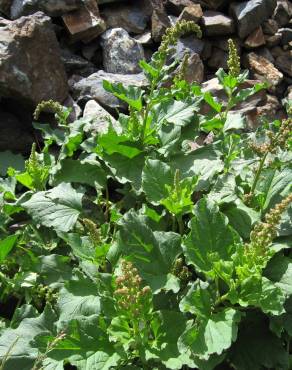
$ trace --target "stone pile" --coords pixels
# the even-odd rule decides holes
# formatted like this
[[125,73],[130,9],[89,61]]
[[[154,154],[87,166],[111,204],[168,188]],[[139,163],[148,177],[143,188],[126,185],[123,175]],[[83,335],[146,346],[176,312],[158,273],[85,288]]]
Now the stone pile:
[[197,22],[202,27],[203,37],[199,40],[193,34],[179,40],[175,56],[180,59],[187,50],[190,55],[187,77],[188,81],[202,83],[205,90],[220,95],[220,89],[214,74],[219,67],[227,68],[228,47],[227,40],[233,38],[241,55],[242,67],[251,69],[250,84],[255,80],[267,81],[270,85],[268,92],[259,94],[239,108],[253,120],[259,115],[267,114],[271,119],[285,115],[280,100],[287,96],[292,98],[292,3],[288,0],[252,0],[246,1],[224,0],[0,0],[0,150],[28,151],[33,140],[31,125],[31,113],[39,101],[52,99],[74,107],[75,117],[82,115],[96,117],[96,128],[100,124],[103,130],[105,115],[113,114],[116,108],[127,109],[123,104],[103,89],[102,84],[103,79],[144,87],[147,83],[138,63],[140,59],[149,59],[158,46],[165,29],[183,19]]

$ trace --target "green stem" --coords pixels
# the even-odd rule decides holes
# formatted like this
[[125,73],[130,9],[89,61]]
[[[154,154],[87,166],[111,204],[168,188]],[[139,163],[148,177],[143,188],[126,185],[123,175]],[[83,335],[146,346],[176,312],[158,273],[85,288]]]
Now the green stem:
[[253,182],[250,193],[251,199],[252,199],[255,190],[259,179],[264,165],[266,159],[268,154],[268,152],[266,152],[262,158],[260,162],[259,166],[257,170],[256,175]]
[[180,214],[176,216],[178,225],[179,227],[179,231],[180,235],[183,235],[184,233],[184,226],[182,218],[182,214]]

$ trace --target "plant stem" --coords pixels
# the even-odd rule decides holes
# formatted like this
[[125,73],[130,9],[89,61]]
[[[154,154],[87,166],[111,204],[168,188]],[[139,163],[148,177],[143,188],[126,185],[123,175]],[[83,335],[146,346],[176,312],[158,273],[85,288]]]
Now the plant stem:
[[178,225],[179,227],[179,231],[180,235],[183,235],[184,231],[184,226],[182,218],[182,214],[180,214],[176,216]]
[[261,160],[255,176],[251,189],[250,194],[251,200],[253,196],[256,188],[256,186],[260,177],[260,175],[262,171],[266,158],[268,154],[268,152],[266,152],[262,158]]

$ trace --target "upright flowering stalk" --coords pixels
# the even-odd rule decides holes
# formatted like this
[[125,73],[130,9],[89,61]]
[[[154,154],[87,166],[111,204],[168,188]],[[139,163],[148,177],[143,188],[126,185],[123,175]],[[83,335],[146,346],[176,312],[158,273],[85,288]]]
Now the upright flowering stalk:
[[229,55],[227,63],[229,71],[229,74],[233,77],[238,77],[240,73],[240,57],[239,57],[237,49],[233,40],[229,38],[228,43],[229,51]]

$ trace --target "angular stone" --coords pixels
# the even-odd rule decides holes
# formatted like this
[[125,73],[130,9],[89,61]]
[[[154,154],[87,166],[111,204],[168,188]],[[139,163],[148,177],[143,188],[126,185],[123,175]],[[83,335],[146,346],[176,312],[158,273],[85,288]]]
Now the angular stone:
[[32,14],[38,11],[41,11],[50,16],[60,16],[69,12],[76,9],[80,8],[83,4],[82,0],[13,0],[11,8],[11,18],[16,19],[22,16]]
[[204,78],[204,67],[203,63],[198,54],[192,54],[189,58],[188,63],[184,77],[187,82],[192,83],[196,82],[197,83],[202,83]]
[[77,10],[64,15],[62,18],[71,37],[72,41],[76,41],[81,40],[86,43],[91,41],[103,32],[106,28],[105,22],[100,16],[98,7],[95,0],[84,0],[86,1],[85,5],[81,8]]
[[191,6],[195,4],[194,3],[192,0],[168,0],[166,5],[169,12],[173,14],[174,15],[179,16],[185,7]]
[[143,33],[150,19],[152,13],[152,9],[149,2],[144,0],[135,0],[135,2],[130,4],[124,3],[117,3],[106,6],[102,8],[101,13],[102,18],[104,19],[108,28],[121,28],[125,29],[129,33],[139,34]]
[[262,22],[266,20],[272,15],[274,10],[276,6],[276,0],[251,0],[238,3],[232,3],[230,9],[231,13],[236,20],[238,27],[238,33],[241,38],[245,38],[247,36],[259,26],[260,26]]
[[265,39],[262,28],[260,27],[259,27],[251,33],[247,38],[244,43],[244,46],[247,48],[256,48],[261,46],[265,44]]
[[114,109],[126,108],[126,104],[121,101],[113,95],[104,90],[103,85],[103,80],[109,81],[113,83],[122,83],[126,87],[131,85],[139,87],[145,87],[149,84],[143,73],[137,74],[117,74],[107,73],[101,70],[86,78],[80,79],[77,82],[73,83],[71,88],[73,93],[73,98],[78,102],[86,102],[91,99],[95,100],[103,106]]
[[196,0],[193,2],[198,2],[203,6],[209,9],[211,9],[215,10],[227,4],[228,4],[228,0],[202,0],[196,1]]
[[216,70],[220,68],[221,66],[223,69],[227,69],[227,67],[228,53],[220,49],[215,47],[216,48],[213,48],[211,56],[208,61],[208,67],[209,67],[214,70]]
[[263,23],[262,26],[263,33],[267,35],[274,35],[278,30],[278,26],[277,22],[273,19],[269,19]]
[[73,99],[69,94],[67,98],[63,103],[63,105],[66,107],[71,108],[71,111],[68,120],[68,122],[73,122],[75,121],[81,116],[82,112],[81,108],[79,106]]
[[247,67],[251,70],[255,77],[255,78],[259,79],[263,81],[266,81],[273,86],[277,86],[283,79],[283,75],[270,61],[263,57],[258,55],[253,52],[250,53],[246,55],[245,63]]
[[276,34],[269,36],[265,36],[265,42],[267,46],[267,47],[272,48],[270,47],[274,47],[280,44],[281,42],[281,35],[280,33],[276,33]]
[[226,16],[222,13],[214,11],[206,11],[203,16],[202,21],[204,32],[207,36],[213,36],[228,35],[233,33],[235,29],[234,27],[234,23],[233,19],[227,16]]
[[292,6],[291,1],[287,0],[278,0],[277,3],[276,9],[275,9],[273,17],[277,23],[280,27],[286,26],[289,22],[292,16]]
[[65,67],[66,72],[70,75],[73,74],[78,74],[85,77],[97,71],[97,69],[94,65],[94,64],[85,59],[80,56],[73,53],[68,49],[64,47],[61,51],[61,55],[63,63]]
[[138,64],[141,59],[144,59],[144,53],[143,48],[134,38],[130,37],[126,31],[121,28],[115,28],[108,30],[102,34],[103,60],[103,64],[105,72],[116,73],[128,73],[130,74],[139,73],[141,70]]
[[119,124],[109,112],[104,109],[101,105],[94,100],[89,100],[86,104],[84,108],[83,117],[84,118],[89,121],[86,125],[84,129],[89,131],[93,133],[103,133],[107,132],[110,122],[113,127],[117,132],[121,132],[121,128]]
[[204,47],[204,41],[195,37],[196,36],[192,35],[187,37],[181,38],[178,41],[176,49],[176,57],[181,61],[187,51],[190,55],[194,54],[198,54],[200,55],[203,51]]
[[181,13],[178,19],[178,21],[184,20],[188,21],[192,21],[196,23],[202,18],[203,14],[203,12],[201,6],[198,4],[193,4],[193,5],[185,7]]
[[275,63],[278,68],[284,73],[289,76],[292,77],[292,50],[285,52],[286,53],[282,55],[278,57],[277,56]]
[[171,26],[169,19],[165,10],[164,5],[162,0],[151,0],[153,11],[151,19],[151,29],[152,37],[155,42],[160,42],[167,28]]
[[291,40],[292,42],[292,29],[290,28],[282,28],[278,30],[278,32],[281,36],[281,44],[284,45],[288,44]]
[[38,12],[28,17],[22,17],[15,21],[7,21],[0,29],[0,95],[17,99],[33,108],[41,101],[52,99],[61,102],[66,98],[68,90],[67,83],[67,77],[61,59],[59,46],[49,18],[40,12]]
[[12,3],[13,0],[0,0],[0,13],[2,13],[8,17],[10,17],[10,10]]
[[136,41],[142,45],[148,45],[152,44],[151,32],[149,31],[147,32],[146,32],[140,35],[138,35],[134,37]]
[[[123,1],[123,0],[97,0],[97,3],[101,5],[101,4],[116,3]],[[127,0],[124,0],[125,1]]]

